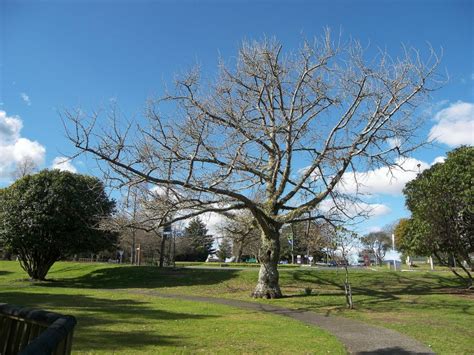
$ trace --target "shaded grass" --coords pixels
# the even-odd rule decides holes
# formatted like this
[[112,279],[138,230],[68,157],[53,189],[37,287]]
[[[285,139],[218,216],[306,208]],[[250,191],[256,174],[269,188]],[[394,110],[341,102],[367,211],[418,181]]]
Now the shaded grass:
[[[191,262],[179,261],[175,263],[177,267],[197,267],[195,266],[210,268],[228,267],[249,268],[260,268],[260,263],[240,262],[241,263],[230,262],[226,263],[222,262]],[[301,267],[296,264],[279,264],[278,267],[280,269],[297,269]]]

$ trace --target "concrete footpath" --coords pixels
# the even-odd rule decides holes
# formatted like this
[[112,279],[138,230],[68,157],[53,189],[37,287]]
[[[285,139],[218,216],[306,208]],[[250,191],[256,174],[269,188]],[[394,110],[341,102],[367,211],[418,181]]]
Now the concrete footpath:
[[416,340],[395,331],[380,327],[370,325],[366,323],[342,317],[322,315],[314,312],[301,310],[293,310],[271,305],[245,301],[210,297],[193,296],[172,294],[166,294],[155,291],[143,290],[129,291],[131,290],[123,290],[129,293],[145,294],[165,298],[169,298],[226,305],[243,309],[269,313],[277,315],[289,317],[302,322],[319,327],[326,330],[335,336],[343,343],[350,354],[392,354],[396,355],[413,354],[434,354],[432,350]]

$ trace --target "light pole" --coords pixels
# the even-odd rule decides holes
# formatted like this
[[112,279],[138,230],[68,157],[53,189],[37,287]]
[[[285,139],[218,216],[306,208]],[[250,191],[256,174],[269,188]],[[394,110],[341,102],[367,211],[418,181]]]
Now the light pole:
[[139,243],[138,246],[136,249],[136,265],[140,266],[141,262],[141,246]]
[[[392,234],[392,249],[395,253],[395,237],[393,233]],[[393,258],[393,264],[395,272],[397,270],[396,266],[395,255]]]

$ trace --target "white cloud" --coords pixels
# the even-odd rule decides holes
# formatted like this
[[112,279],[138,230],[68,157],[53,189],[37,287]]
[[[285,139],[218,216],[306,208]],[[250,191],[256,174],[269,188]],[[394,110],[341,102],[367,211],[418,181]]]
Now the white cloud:
[[157,185],[155,185],[150,188],[150,192],[158,197],[159,196],[165,196],[166,194],[166,190],[167,190],[165,186]]
[[71,160],[66,157],[60,157],[62,156],[54,158],[51,168],[53,169],[57,169],[63,171],[68,171],[74,173],[78,171],[72,163]]
[[225,221],[225,217],[218,213],[210,212],[201,215],[200,218],[206,226],[209,232],[209,234],[213,235],[215,237],[219,237],[221,233],[220,234],[219,228],[223,223]]
[[370,217],[377,217],[387,215],[391,213],[393,211],[387,205],[381,204],[365,204],[361,206],[359,203],[359,208],[363,211],[367,211]]
[[28,160],[38,166],[43,165],[46,149],[40,143],[21,137],[21,130],[23,126],[23,122],[19,117],[13,116],[7,116],[5,111],[0,110],[0,179],[8,178],[14,169],[17,163]]
[[0,146],[4,146],[13,143],[20,138],[20,132],[23,126],[22,121],[17,117],[10,117],[6,116],[6,111],[0,111]]
[[433,165],[439,163],[445,163],[443,162],[447,159],[446,158],[445,156],[439,156],[435,158],[431,165]]
[[13,156],[15,161],[18,162],[28,159],[38,164],[38,165],[44,163],[45,148],[39,143],[35,141],[31,141],[25,138],[19,138],[15,143],[13,150]]
[[338,190],[345,193],[352,194],[360,193],[363,194],[373,194],[396,195],[401,194],[406,183],[416,178],[417,174],[425,169],[429,168],[429,164],[425,162],[412,158],[398,158],[395,165],[391,168],[387,167],[382,167],[365,172],[350,172],[344,174],[340,184],[338,184]]
[[[361,201],[357,202],[347,201],[340,200],[342,201],[338,201],[338,207],[343,210],[346,215],[351,218],[364,217],[370,217],[370,218],[383,216],[391,213],[392,211],[388,206],[383,204],[377,203],[371,203],[371,204]],[[333,200],[329,198],[325,200],[318,206],[321,211],[326,213],[329,212],[334,212],[335,208],[335,204]]]
[[434,119],[437,123],[432,127],[429,133],[429,139],[446,144],[449,146],[453,147],[465,144],[468,145],[474,145],[474,104],[466,102],[459,101],[443,109],[436,113]]
[[367,232],[370,233],[374,233],[383,231],[381,230],[383,229],[379,226],[372,226],[368,228],[367,227]]
[[305,174],[310,168],[309,164],[308,166],[298,169],[297,172],[298,176],[301,176]]
[[31,106],[31,100],[29,96],[25,93],[21,93],[20,96],[23,101],[29,106]]

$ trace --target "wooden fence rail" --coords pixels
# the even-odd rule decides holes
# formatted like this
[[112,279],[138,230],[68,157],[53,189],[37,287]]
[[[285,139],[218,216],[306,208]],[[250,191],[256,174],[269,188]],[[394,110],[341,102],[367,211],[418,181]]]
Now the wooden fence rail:
[[16,354],[25,355],[44,355],[48,354],[57,355],[69,355],[71,352],[73,333],[76,322],[74,317],[41,310],[0,303],[0,355],[12,355]]

